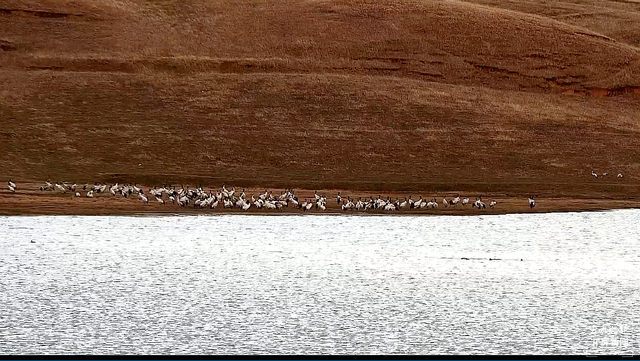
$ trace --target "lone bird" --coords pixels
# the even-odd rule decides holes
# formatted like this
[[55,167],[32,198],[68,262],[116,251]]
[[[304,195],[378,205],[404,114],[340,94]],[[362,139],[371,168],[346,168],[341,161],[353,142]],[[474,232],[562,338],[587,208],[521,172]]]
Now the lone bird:
[[17,188],[15,183],[10,180],[8,182],[8,186],[11,188],[15,189]]
[[534,208],[536,204],[535,199],[534,201],[533,197],[529,197],[528,200],[530,208]]
[[622,173],[620,173],[616,176],[619,178],[622,178],[623,177]]

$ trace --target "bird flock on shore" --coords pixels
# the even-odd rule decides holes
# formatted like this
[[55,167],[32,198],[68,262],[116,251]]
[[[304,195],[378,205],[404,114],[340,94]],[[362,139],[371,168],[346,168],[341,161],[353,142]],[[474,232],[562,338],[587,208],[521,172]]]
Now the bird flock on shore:
[[[182,186],[178,188],[171,186],[149,188],[146,192],[135,183],[123,184],[116,183],[110,186],[105,183],[95,183],[92,187],[87,184],[81,185],[62,182],[51,183],[47,180],[44,185],[39,187],[39,191],[46,191],[64,193],[70,192],[76,197],[81,197],[92,198],[96,197],[100,194],[109,194],[113,197],[137,199],[146,204],[153,200],[160,205],[171,203],[182,207],[205,208],[214,209],[219,206],[230,209],[235,208],[246,211],[253,207],[262,210],[281,210],[285,207],[290,207],[308,211],[316,209],[324,212],[327,208],[327,196],[314,192],[313,198],[308,198],[303,201],[296,196],[294,189],[287,189],[274,196],[272,191],[266,190],[256,196],[252,193],[249,197],[243,188],[242,193],[236,190],[235,186],[229,189],[223,184],[221,189],[205,191],[201,186],[191,189]],[[338,191],[336,198],[336,206],[345,211],[360,211],[377,210],[390,211],[432,209],[438,209],[441,205],[445,208],[471,205],[472,208],[487,209],[487,205],[479,196],[472,203],[468,197],[461,198],[459,194],[448,200],[444,196],[440,203],[434,197],[427,201],[420,196],[415,200],[410,196],[404,200],[370,196],[367,200],[361,197],[357,199],[349,197],[343,198]],[[9,179],[8,185],[10,192],[16,192],[16,184]],[[536,202],[532,197],[528,197],[529,207],[534,209]],[[498,203],[493,200],[488,205],[492,210]]]
[[[134,183],[122,184],[116,183],[109,187],[106,183],[95,183],[92,187],[87,183],[81,186],[65,182],[57,183],[52,183],[47,180],[44,185],[40,186],[38,190],[64,193],[71,192],[76,197],[83,197],[82,190],[85,198],[96,198],[100,193],[125,198],[139,198],[141,202],[148,204],[152,198],[159,204],[163,205],[167,203],[176,204],[181,207],[206,208],[214,209],[219,206],[226,208],[238,208],[246,211],[253,207],[262,210],[281,210],[285,207],[291,207],[309,211],[314,208],[324,212],[327,208],[327,196],[314,193],[313,198],[308,198],[302,201],[295,195],[295,189],[286,190],[277,195],[267,190],[256,197],[252,194],[249,199],[244,189],[239,193],[234,186],[229,191],[223,183],[221,190],[205,191],[201,186],[193,189],[169,186],[149,188],[146,193]],[[339,191],[336,196],[337,206],[344,211],[362,211],[375,210],[392,211],[430,209],[438,209],[441,204],[444,208],[461,206],[465,207],[471,204],[472,208],[486,209],[487,205],[480,197],[476,197],[475,202],[470,202],[469,197],[461,198],[459,194],[448,200],[445,196],[440,203],[434,197],[427,201],[420,196],[416,201],[410,196],[401,200],[381,197],[365,199],[361,197],[357,199],[349,197],[343,198]],[[18,187],[11,179],[7,182],[9,191],[14,193]],[[596,178],[603,178],[609,176],[606,172],[599,175],[593,169],[590,174]],[[533,196],[528,196],[528,204],[531,209],[537,205]],[[487,206],[492,209],[498,204],[493,199]],[[618,173],[616,178],[623,178],[622,173]]]

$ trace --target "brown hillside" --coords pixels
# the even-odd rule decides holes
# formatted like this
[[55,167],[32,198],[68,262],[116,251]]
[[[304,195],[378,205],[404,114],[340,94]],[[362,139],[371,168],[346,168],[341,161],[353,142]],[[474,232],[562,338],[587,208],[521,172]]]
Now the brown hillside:
[[[3,155],[0,178],[84,181],[134,180],[150,183],[186,181],[233,182],[237,184],[362,189],[459,189],[594,196],[636,196],[640,169],[640,54],[635,37],[639,25],[633,5],[612,6],[607,1],[573,4],[560,1],[528,2],[508,7],[499,2],[369,0],[365,1],[232,1],[0,0],[0,151]],[[587,11],[586,6],[599,7],[617,21],[615,29],[567,15],[574,10]],[[625,174],[623,179],[593,179],[591,171]]]
[[516,1],[488,0],[466,0],[474,3],[539,15],[586,28],[614,39],[637,47],[640,46],[640,29],[637,25],[640,21],[640,2],[633,0],[613,1],[591,0],[558,1],[538,0]]

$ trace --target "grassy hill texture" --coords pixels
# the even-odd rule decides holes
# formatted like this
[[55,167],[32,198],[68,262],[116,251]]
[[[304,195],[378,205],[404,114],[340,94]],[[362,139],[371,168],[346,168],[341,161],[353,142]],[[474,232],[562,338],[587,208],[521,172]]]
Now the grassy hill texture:
[[[509,194],[579,195],[585,197],[626,197],[640,194],[640,2],[599,0],[577,1],[546,0],[513,1],[291,0],[0,0],[0,179],[92,182],[133,181],[149,185],[180,182],[309,188],[404,191],[428,190],[500,191]],[[610,176],[595,179],[591,170]]]

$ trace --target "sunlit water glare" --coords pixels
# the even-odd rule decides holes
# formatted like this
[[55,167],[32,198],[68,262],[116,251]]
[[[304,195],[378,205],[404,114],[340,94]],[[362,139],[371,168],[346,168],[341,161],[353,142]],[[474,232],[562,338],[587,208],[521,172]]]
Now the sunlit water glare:
[[639,354],[640,323],[640,241],[639,209],[606,212],[472,216],[266,216],[224,215],[214,216],[112,217],[68,216],[0,217],[0,354],[489,354]]

